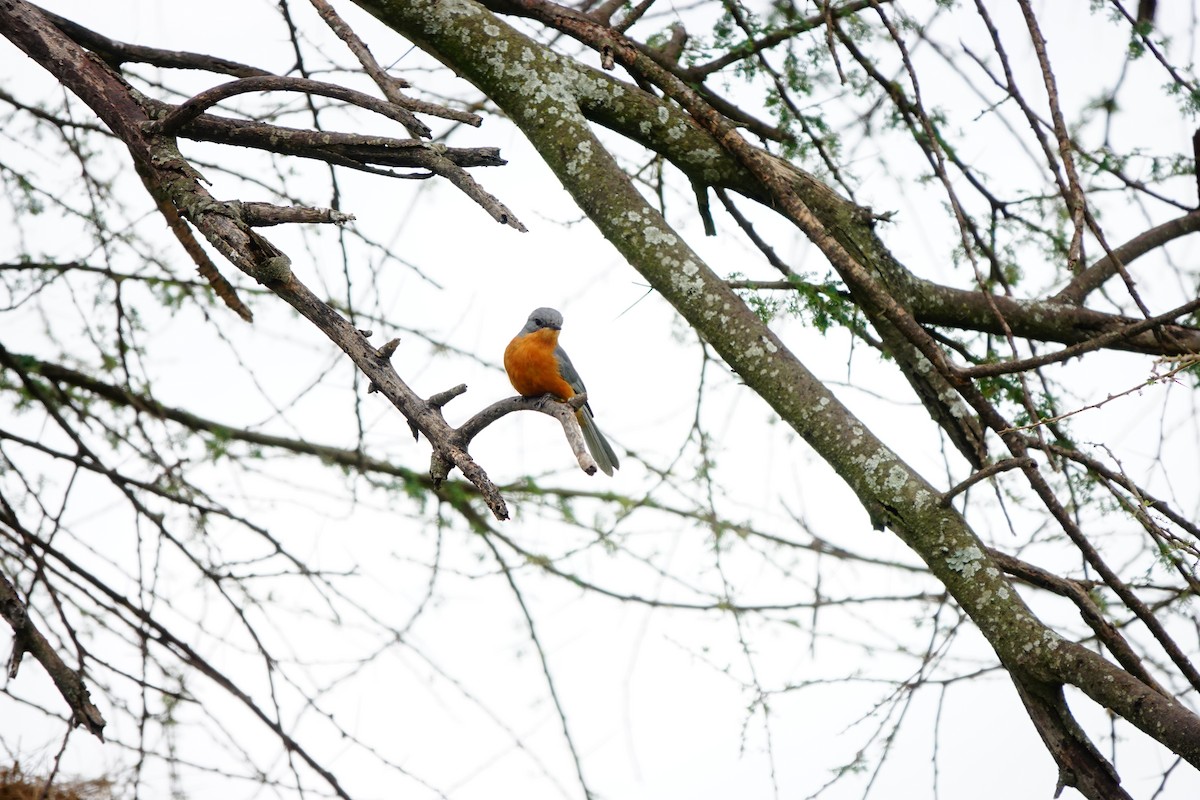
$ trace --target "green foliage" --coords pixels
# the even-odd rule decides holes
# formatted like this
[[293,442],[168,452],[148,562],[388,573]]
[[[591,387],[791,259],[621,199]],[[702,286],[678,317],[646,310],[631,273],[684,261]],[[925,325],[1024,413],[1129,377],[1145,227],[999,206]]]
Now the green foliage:
[[[1137,33],[1137,27],[1135,27],[1135,35],[1131,36],[1127,48],[1127,53],[1131,60],[1137,60],[1146,54],[1146,48],[1143,39]],[[1144,36],[1150,32],[1150,28],[1147,24],[1141,34]]]
[[[753,311],[767,325],[780,317],[800,319],[824,334],[834,327],[841,327],[857,333],[864,331],[863,321],[857,307],[843,292],[840,285],[828,275],[819,281],[810,280],[810,276],[803,275],[792,278],[793,289],[788,291],[745,289],[738,292]],[[740,279],[742,275],[734,273],[730,279]]]
[[838,326],[857,332],[863,331],[863,323],[857,307],[849,298],[840,292],[839,285],[827,278],[820,283],[805,283],[798,281],[793,281],[796,285],[794,296],[796,313],[802,316],[821,333],[826,333],[831,327]]
[[144,282],[162,308],[174,311],[181,309],[190,301],[199,302],[203,305],[210,306],[216,302],[216,294],[208,287],[199,287],[182,284],[176,281],[151,278],[145,278]]
[[576,525],[580,524],[580,520],[575,510],[571,499],[565,496],[561,496],[556,499],[557,509],[561,518],[569,524]]
[[765,324],[770,324],[784,305],[783,301],[772,293],[756,291],[746,291],[741,295],[756,316]]
[[38,195],[36,188],[25,176],[5,169],[0,169],[0,176],[4,176],[6,187],[6,195],[18,216],[26,214],[33,216],[39,215],[45,211],[45,205]]
[[736,23],[728,9],[725,10],[713,26],[712,50],[724,52],[730,49],[735,43],[733,38],[736,27]]
[[[1021,409],[1021,414],[1027,417],[1023,403],[1023,391],[1019,381],[1014,375],[1001,375],[978,378],[977,384],[984,397],[991,402]],[[1000,360],[992,357],[988,362]],[[1030,420],[1026,419],[1018,424],[1024,424]]]
[[206,433],[202,439],[208,461],[215,463],[228,456],[233,441],[231,433],[228,429],[217,427]]
[[1164,86],[1166,93],[1176,99],[1182,112],[1191,117],[1195,117],[1200,111],[1200,89],[1193,83],[1187,85],[1177,82],[1171,82]]
[[669,28],[657,32],[647,37],[645,44],[651,49],[660,49],[670,41],[671,35]]

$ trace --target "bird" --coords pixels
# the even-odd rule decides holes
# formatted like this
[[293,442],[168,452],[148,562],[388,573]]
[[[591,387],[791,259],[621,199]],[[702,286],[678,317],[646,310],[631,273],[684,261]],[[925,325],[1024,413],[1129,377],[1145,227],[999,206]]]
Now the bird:
[[[569,358],[558,342],[563,320],[561,313],[553,308],[541,307],[533,311],[522,328],[506,347],[504,354],[504,366],[510,382],[519,394],[526,397],[533,397],[549,394],[564,402],[587,390]],[[619,468],[619,461],[612,448],[596,426],[589,401],[575,411],[586,445],[601,471],[610,476]]]

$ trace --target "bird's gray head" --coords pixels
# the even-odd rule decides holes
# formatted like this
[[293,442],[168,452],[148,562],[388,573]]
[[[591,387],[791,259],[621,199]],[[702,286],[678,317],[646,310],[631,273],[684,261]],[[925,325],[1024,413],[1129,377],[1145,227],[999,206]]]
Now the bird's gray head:
[[527,334],[545,328],[556,330],[561,330],[563,319],[561,313],[553,308],[543,307],[534,310],[530,315],[521,333]]

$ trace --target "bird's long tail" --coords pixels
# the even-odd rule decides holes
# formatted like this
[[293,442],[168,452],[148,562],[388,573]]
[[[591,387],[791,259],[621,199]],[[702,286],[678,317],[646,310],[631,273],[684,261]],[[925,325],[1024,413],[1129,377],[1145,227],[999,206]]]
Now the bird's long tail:
[[590,412],[587,408],[581,408],[577,416],[579,420],[585,443],[589,451],[599,467],[605,474],[611,476],[614,470],[619,468],[619,460],[612,448],[597,427]]

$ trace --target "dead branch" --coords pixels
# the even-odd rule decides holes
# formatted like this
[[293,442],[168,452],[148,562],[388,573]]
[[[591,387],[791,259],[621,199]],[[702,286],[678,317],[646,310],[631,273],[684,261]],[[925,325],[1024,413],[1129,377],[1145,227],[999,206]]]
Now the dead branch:
[[245,93],[279,91],[298,92],[341,100],[382,115],[400,123],[415,138],[429,138],[432,132],[408,110],[371,96],[337,85],[304,78],[273,76],[258,76],[238,79],[212,88],[198,94],[148,125],[147,132],[173,136],[182,126],[222,100]]
[[[24,653],[29,653],[44,667],[72,711],[72,724],[82,726],[103,742],[103,730],[106,724],[102,714],[94,704],[79,672],[68,667],[30,617],[15,588],[4,575],[0,572],[0,614],[13,629],[13,647],[7,672],[9,679],[16,679]],[[13,509],[4,501],[2,517],[5,524],[14,527]]]

